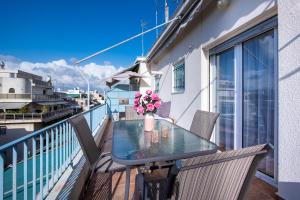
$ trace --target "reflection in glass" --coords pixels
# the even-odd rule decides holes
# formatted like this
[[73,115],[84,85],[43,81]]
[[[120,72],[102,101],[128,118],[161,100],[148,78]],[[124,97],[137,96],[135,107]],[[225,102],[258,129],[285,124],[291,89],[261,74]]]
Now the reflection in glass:
[[[274,67],[274,31],[270,31],[243,43],[243,147],[252,146],[258,144],[269,143],[274,146]],[[271,176],[274,176],[274,152],[273,152],[267,156],[260,165],[259,170]]]
[[220,114],[216,127],[216,139],[217,143],[221,148],[222,150],[226,150],[233,149],[234,127],[234,117],[235,109],[234,111],[235,100],[234,96],[235,94],[235,89],[234,66],[234,50],[235,49],[231,48],[217,55],[216,56],[216,67],[217,71],[216,90],[216,100],[217,110]]

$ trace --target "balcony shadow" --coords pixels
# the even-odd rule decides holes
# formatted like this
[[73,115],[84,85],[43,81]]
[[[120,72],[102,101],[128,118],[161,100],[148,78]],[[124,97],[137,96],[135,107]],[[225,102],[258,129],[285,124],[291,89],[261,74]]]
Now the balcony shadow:
[[[80,174],[84,167],[84,165],[86,161],[84,157],[82,157],[78,163],[73,167],[73,170],[67,180],[63,187],[60,191],[56,199],[70,199],[71,195],[76,187],[77,182],[78,184],[78,179],[80,178]],[[76,191],[80,193],[82,191]]]

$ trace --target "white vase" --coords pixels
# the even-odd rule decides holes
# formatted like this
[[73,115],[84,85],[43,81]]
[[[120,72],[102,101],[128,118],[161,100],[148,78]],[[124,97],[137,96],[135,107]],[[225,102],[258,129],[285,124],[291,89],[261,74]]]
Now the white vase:
[[155,122],[153,113],[146,113],[144,120],[144,130],[147,131],[153,131],[154,127],[154,124]]

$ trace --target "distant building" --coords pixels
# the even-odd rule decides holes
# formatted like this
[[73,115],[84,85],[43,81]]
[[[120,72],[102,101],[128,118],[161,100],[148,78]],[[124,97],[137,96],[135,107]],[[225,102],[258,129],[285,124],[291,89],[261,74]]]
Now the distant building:
[[26,134],[39,129],[45,125],[43,124],[48,124],[73,113],[74,105],[64,100],[65,94],[54,92],[53,86],[51,80],[44,81],[42,77],[37,75],[19,70],[8,70],[1,66],[0,73],[0,115],[1,133],[10,134]]

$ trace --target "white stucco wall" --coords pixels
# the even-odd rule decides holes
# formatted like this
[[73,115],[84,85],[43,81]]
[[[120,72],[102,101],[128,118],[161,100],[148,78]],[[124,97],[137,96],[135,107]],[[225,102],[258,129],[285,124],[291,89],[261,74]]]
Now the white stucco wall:
[[150,72],[147,65],[144,61],[139,64],[139,68],[138,73],[144,76],[144,78],[141,78],[140,81],[140,91],[143,95],[146,91],[146,90],[151,89],[151,84],[152,80]]
[[[180,126],[189,129],[194,114],[197,109],[209,110],[209,68],[208,49],[235,35],[276,14],[276,0],[253,0],[249,1],[241,0],[231,0],[230,6],[226,9],[222,10],[216,8],[216,1],[207,7],[201,16],[196,19],[198,20],[187,27],[185,32],[178,37],[171,46],[164,50],[150,62],[151,70],[163,72],[160,82],[160,95],[163,101],[172,101],[171,112],[171,117],[175,119]],[[172,65],[184,57],[185,59],[185,92],[181,94],[172,94]]]
[[9,89],[14,87],[16,95],[17,94],[23,94],[30,93],[31,88],[31,84],[29,80],[21,78],[9,78],[3,77],[5,78],[0,78],[0,82],[2,86],[0,89],[1,89],[0,93],[9,93]]
[[286,199],[300,199],[300,0],[279,0],[278,5],[278,37],[279,59],[279,114],[278,137],[279,152],[278,153],[278,171],[278,184],[279,194]]

